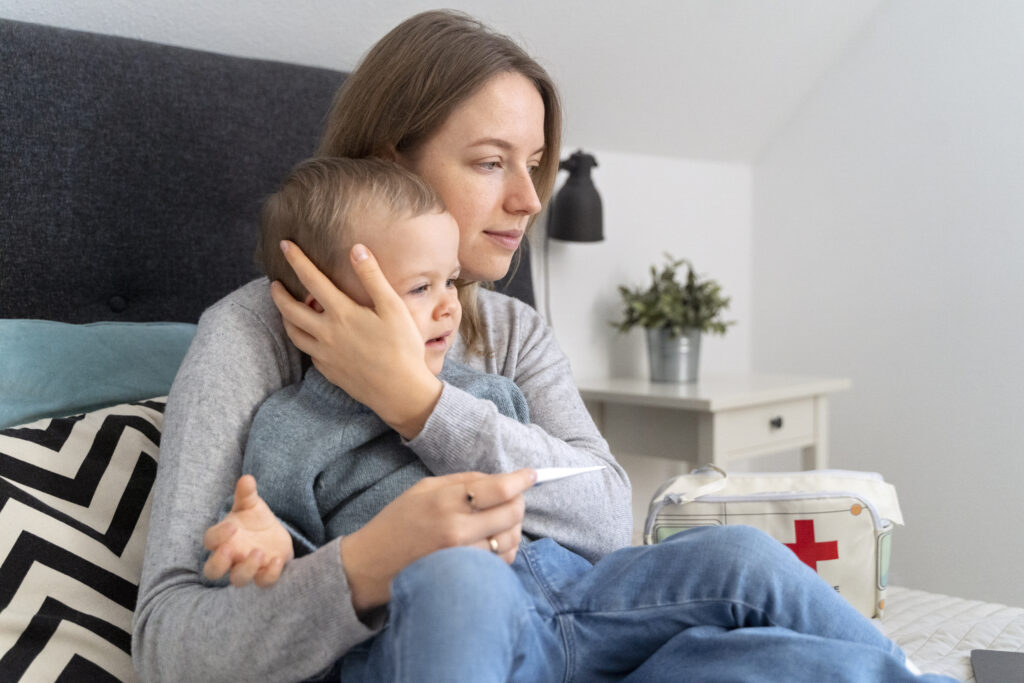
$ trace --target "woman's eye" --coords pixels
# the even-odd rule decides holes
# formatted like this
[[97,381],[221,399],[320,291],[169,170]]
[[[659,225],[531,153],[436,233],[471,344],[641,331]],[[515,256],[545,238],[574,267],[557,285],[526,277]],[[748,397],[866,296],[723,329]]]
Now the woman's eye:
[[483,169],[486,170],[495,170],[500,164],[500,162],[494,161],[488,161],[486,162],[482,162],[478,165]]
[[533,166],[528,166],[528,173],[531,177],[535,175],[539,168],[539,165],[531,165]]

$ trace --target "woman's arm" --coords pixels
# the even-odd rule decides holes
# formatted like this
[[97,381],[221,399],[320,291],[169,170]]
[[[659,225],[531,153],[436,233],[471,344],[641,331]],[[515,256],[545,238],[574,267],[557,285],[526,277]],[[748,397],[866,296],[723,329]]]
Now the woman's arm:
[[242,450],[254,411],[268,393],[299,378],[299,355],[286,339],[264,282],[256,281],[210,309],[201,319],[195,340],[173,385],[167,409],[145,559],[133,627],[133,655],[135,666],[144,680],[263,680],[308,677],[331,665],[344,650],[374,633],[356,617],[337,544],[329,544],[311,555],[292,561],[271,589],[205,586],[201,576],[203,531],[215,522],[241,471]]
[[591,560],[630,543],[632,532],[631,488],[625,472],[610,453],[579,396],[568,361],[549,328],[533,308],[503,295],[481,291],[479,301],[493,357],[466,356],[463,361],[489,372],[502,374],[514,380],[528,401],[531,424],[525,425],[499,414],[494,405],[447,385],[421,433],[409,443],[432,471],[438,474],[468,469],[490,472],[510,471],[523,467],[606,465],[605,470],[548,484],[526,492],[527,511],[522,532],[533,537],[549,537]]

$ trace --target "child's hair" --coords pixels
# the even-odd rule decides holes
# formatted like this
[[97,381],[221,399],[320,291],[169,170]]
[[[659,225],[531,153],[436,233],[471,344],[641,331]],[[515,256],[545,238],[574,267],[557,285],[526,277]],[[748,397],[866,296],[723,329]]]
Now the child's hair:
[[324,274],[330,277],[353,245],[350,227],[359,221],[374,216],[374,212],[383,212],[398,219],[445,211],[441,197],[423,179],[393,162],[374,158],[355,159],[330,157],[316,157],[300,163],[288,175],[277,192],[266,199],[262,209],[260,237],[256,253],[256,262],[271,280],[279,280],[297,300],[305,298],[307,291],[285,259],[279,245],[282,240],[293,241]]

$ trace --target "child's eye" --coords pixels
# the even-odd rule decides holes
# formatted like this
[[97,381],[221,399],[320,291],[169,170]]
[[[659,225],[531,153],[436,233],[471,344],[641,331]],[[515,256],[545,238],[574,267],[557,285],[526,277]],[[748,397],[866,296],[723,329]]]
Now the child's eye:
[[456,278],[449,278],[445,283],[447,288],[452,288],[456,287]]
[[426,292],[428,288],[428,284],[424,284],[410,290],[409,294],[421,294]]

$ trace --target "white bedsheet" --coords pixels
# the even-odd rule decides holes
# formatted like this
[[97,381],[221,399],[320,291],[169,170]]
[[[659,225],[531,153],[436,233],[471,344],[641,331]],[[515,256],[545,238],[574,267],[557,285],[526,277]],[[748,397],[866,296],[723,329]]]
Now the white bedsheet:
[[974,649],[988,649],[1024,652],[1024,608],[1010,607],[999,604],[970,600],[905,588],[890,586],[887,591],[885,612],[879,627],[903,648],[907,655],[923,672],[944,674],[969,682],[975,681],[970,661],[970,652]]

